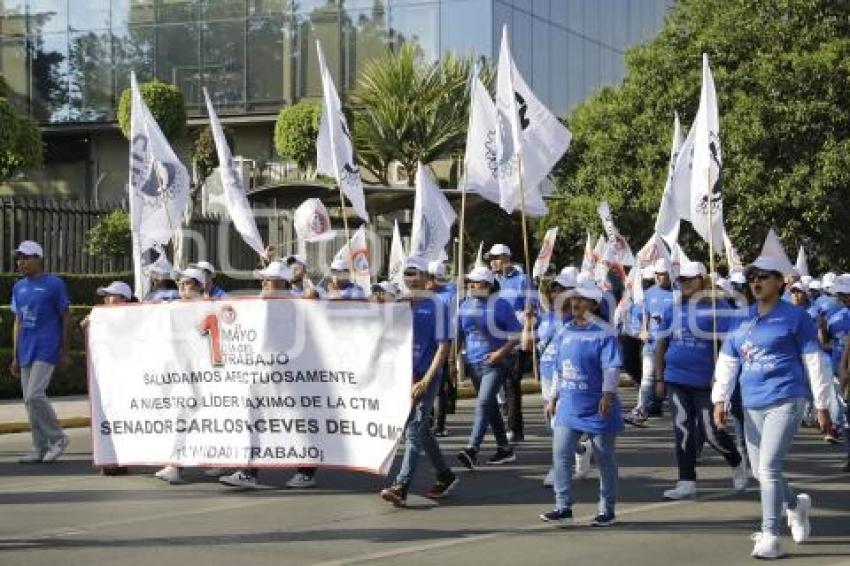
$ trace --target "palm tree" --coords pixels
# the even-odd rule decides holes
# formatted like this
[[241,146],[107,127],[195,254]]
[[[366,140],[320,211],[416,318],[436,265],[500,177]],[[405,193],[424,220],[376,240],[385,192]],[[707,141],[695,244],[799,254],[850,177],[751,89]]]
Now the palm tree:
[[[351,97],[354,108],[354,136],[360,164],[383,182],[387,183],[387,169],[391,161],[398,160],[406,172],[409,185],[413,185],[418,161],[428,163],[460,153],[464,148],[468,118],[469,96],[467,85],[473,64],[473,58],[461,58],[450,54],[435,62],[425,62],[416,46],[408,43],[401,46],[397,53],[389,52],[369,62],[359,77],[358,86]],[[481,73],[486,85],[491,83],[493,75],[491,67],[485,65]]]

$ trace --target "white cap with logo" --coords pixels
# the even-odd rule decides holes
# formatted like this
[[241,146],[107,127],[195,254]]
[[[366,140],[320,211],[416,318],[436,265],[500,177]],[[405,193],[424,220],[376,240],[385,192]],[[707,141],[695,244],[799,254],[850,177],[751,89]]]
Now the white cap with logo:
[[43,249],[41,245],[33,241],[25,240],[20,243],[14,253],[18,255],[43,257]]
[[486,282],[493,286],[495,279],[494,273],[489,268],[477,266],[466,275],[466,280],[473,282]]
[[271,262],[263,269],[253,271],[253,275],[255,279],[291,280],[292,276],[292,270],[281,260],[276,260]]
[[502,255],[511,256],[512,254],[510,249],[506,244],[497,243],[492,246],[488,252],[484,255],[485,259],[489,259],[493,256],[504,256]]
[[130,286],[126,283],[122,281],[113,281],[108,286],[99,288],[97,290],[97,296],[103,296],[110,295],[117,296],[121,296],[129,300],[132,296],[132,292]]
[[216,270],[212,263],[205,261],[200,261],[196,263],[190,264],[189,263],[189,267],[194,268],[200,269],[206,272],[211,275],[216,275]]
[[679,274],[679,278],[692,278],[705,276],[707,272],[705,266],[700,262],[692,261],[686,263],[680,267]]
[[429,273],[429,262],[424,258],[420,256],[413,255],[408,257],[405,261],[404,266],[405,271],[409,269],[415,269],[422,273]]
[[207,279],[206,275],[203,270],[194,267],[190,267],[182,271],[178,271],[178,280],[191,279],[197,282],[202,288],[206,283]]

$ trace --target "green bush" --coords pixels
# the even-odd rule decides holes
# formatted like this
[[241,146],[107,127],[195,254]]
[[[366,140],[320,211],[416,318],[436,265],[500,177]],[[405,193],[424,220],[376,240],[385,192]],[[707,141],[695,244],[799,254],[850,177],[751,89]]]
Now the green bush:
[[[87,365],[84,351],[72,350],[70,354],[72,359],[71,364],[67,369],[61,370],[57,368],[48,389],[48,396],[83,395],[87,393]],[[0,389],[0,399],[13,399],[22,397],[19,379],[10,376],[7,369],[11,365],[12,353],[11,348],[0,348]]]
[[28,117],[20,114],[6,98],[0,96],[0,132],[4,132],[0,136],[0,180],[7,179],[24,169],[40,165],[43,160],[43,145],[40,131],[36,123]]
[[86,236],[86,250],[89,254],[102,257],[110,260],[131,252],[131,234],[129,214],[121,209],[117,209],[105,216],[94,226],[88,232]]
[[274,138],[275,147],[279,156],[296,162],[301,169],[307,169],[310,165],[314,166],[316,161],[316,141],[321,115],[321,106],[313,101],[305,100],[293,105],[284,107],[280,112],[276,122]]
[[[156,79],[140,85],[141,96],[165,136],[170,140],[177,139],[183,135],[186,128],[187,114],[182,93],[179,88],[174,85]],[[120,128],[125,137],[129,138],[130,134],[132,101],[131,96],[131,90],[128,86],[122,94],[119,102],[118,113],[118,120]]]

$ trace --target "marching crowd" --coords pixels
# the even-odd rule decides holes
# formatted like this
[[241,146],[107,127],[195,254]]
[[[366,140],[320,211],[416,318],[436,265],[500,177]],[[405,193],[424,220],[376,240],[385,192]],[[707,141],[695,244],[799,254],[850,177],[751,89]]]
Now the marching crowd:
[[[395,505],[404,507],[420,454],[427,455],[437,479],[425,497],[443,499],[458,485],[458,477],[444,457],[437,439],[445,434],[446,415],[453,400],[452,362],[460,365],[477,392],[474,421],[464,448],[455,456],[459,465],[470,470],[478,466],[488,429],[496,443],[485,463],[495,465],[516,461],[515,447],[524,437],[521,378],[531,367],[539,377],[552,444],[552,467],[543,483],[553,487],[555,508],[539,515],[544,522],[563,522],[572,518],[573,477],[587,475],[592,454],[599,468],[599,507],[592,525],[603,527],[615,524],[618,479],[617,438],[626,425],[642,427],[668,403],[673,425],[672,446],[678,467],[678,482],[660,495],[667,499],[689,499],[697,495],[697,461],[706,443],[728,463],[733,489],[745,490],[751,472],[761,486],[762,530],[753,536],[755,558],[781,557],[782,514],[796,543],[804,543],[810,535],[811,498],[806,494],[795,494],[783,476],[783,461],[802,422],[819,427],[828,443],[846,442],[848,457],[843,469],[850,472],[850,445],[846,393],[850,378],[847,342],[850,335],[850,274],[825,274],[818,279],[794,273],[787,260],[765,252],[746,268],[719,278],[698,261],[675,265],[663,257],[640,270],[643,300],[622,292],[625,283],[612,269],[604,278],[571,266],[535,282],[513,263],[509,247],[496,243],[485,256],[490,267],[478,262],[465,276],[466,292],[461,294],[447,277],[445,264],[411,256],[404,262],[403,287],[389,280],[374,284],[368,293],[350,279],[348,261],[335,259],[327,276],[315,284],[308,275],[308,260],[298,254],[275,260],[255,271],[260,297],[294,297],[319,300],[366,299],[378,302],[409,300],[413,317],[412,406],[405,430],[400,469],[380,497]],[[52,462],[61,456],[69,443],[45,394],[55,367],[68,365],[69,301],[63,280],[44,271],[42,246],[26,240],[15,250],[20,279],[12,289],[11,308],[15,315],[11,375],[19,377],[32,429],[33,449],[19,460],[23,463]],[[227,297],[227,292],[217,285],[215,266],[203,260],[177,272],[163,259],[149,267],[151,286],[145,302]],[[247,488],[257,486],[257,469],[206,470],[226,485]],[[97,291],[107,305],[134,301],[129,285],[118,280]],[[640,387],[636,407],[625,411],[616,392],[623,371]],[[286,486],[302,489],[316,485],[316,468],[300,468]],[[166,466],[155,475],[170,483],[184,482],[181,468]],[[121,468],[108,468],[103,473],[122,473]]]

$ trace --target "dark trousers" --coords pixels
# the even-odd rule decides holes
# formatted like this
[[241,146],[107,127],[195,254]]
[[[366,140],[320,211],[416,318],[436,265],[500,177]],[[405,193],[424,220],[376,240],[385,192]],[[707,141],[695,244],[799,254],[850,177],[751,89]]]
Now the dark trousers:
[[524,424],[522,412],[522,391],[521,387],[522,371],[529,353],[520,351],[513,354],[512,358],[508,366],[508,374],[504,385],[506,402],[507,422],[507,429],[514,434],[515,439],[521,439],[524,435]]
[[640,384],[642,377],[642,341],[632,336],[622,334],[619,338],[621,346],[623,361],[622,369],[627,373],[635,384]]
[[446,426],[447,414],[454,414],[457,395],[457,390],[450,373],[449,363],[447,361],[442,368],[442,374],[443,378],[440,385],[437,396],[434,411],[434,430],[438,432],[444,431]]
[[709,389],[695,388],[667,382],[666,387],[670,402],[674,427],[676,460],[679,468],[679,481],[696,481],[696,463],[699,438],[698,431],[702,431],[704,438],[716,451],[722,455],[730,467],[736,467],[742,462],[742,457],[737,448],[732,435],[717,429],[712,416],[713,412]]

